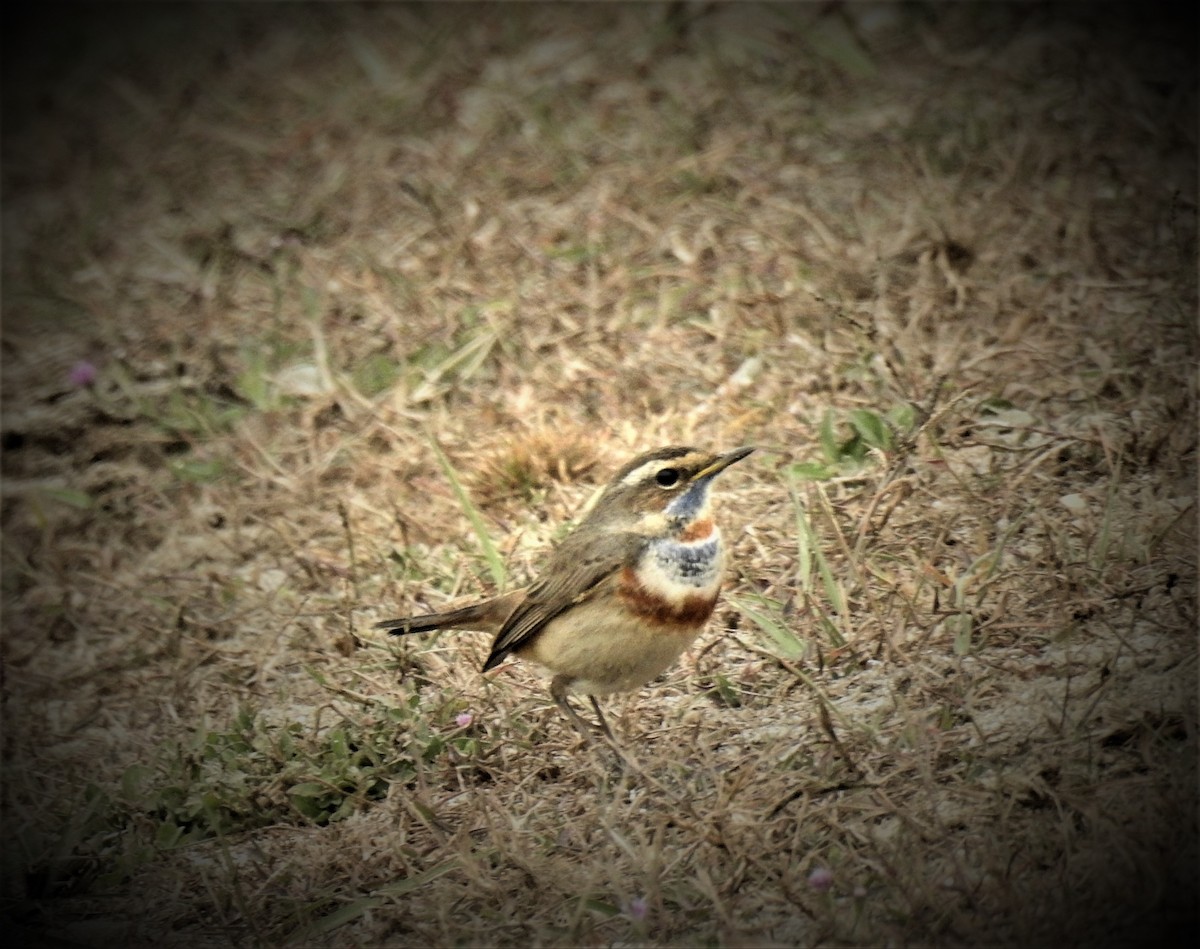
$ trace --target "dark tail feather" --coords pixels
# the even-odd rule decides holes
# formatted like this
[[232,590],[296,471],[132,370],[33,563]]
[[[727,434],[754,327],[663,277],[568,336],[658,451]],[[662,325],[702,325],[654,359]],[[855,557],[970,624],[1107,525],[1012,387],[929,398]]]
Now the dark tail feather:
[[446,612],[384,620],[376,623],[375,628],[386,629],[393,635],[404,635],[448,628],[473,629],[485,629],[491,625],[488,621],[491,615],[490,604],[486,602]]

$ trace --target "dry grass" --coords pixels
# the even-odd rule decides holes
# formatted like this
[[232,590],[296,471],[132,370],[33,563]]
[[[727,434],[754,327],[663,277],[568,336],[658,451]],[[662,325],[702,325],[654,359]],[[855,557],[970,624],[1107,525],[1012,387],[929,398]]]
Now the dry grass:
[[[103,8],[57,25],[46,60],[32,34],[5,57],[3,483],[5,908],[14,932],[90,945],[1117,944],[1185,938],[1196,912],[1196,82],[1183,22],[1116,22],[1113,8],[976,7],[366,8],[141,8],[135,27]],[[655,685],[608,705],[638,767],[621,773],[605,749],[581,745],[528,666],[481,678],[482,637],[388,640],[370,622],[524,580],[613,466],[667,441],[766,448],[724,479],[724,522],[735,551],[728,599],[693,653]],[[496,549],[491,559],[468,514],[476,509]]]

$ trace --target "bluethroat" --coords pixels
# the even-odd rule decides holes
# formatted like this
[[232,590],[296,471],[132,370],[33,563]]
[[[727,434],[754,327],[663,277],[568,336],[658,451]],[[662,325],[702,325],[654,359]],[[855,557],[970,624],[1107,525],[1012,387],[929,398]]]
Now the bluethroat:
[[[597,728],[612,737],[595,696],[639,688],[668,668],[697,637],[714,610],[723,577],[724,553],[720,532],[713,518],[711,490],[715,477],[754,450],[750,446],[719,454],[690,447],[668,446],[637,456],[615,474],[589,513],[552,553],[544,569],[530,586],[451,611],[381,621],[375,625],[399,635],[442,629],[471,629],[496,634],[483,671],[492,669],[510,655],[535,661],[553,673],[550,692],[558,706],[584,735]],[[587,695],[598,717],[598,726],[587,723],[567,701],[567,690]]]

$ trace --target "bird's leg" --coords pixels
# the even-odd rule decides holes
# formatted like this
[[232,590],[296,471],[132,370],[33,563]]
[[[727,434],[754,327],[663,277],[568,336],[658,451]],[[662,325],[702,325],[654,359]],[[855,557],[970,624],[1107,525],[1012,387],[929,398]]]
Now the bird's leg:
[[609,741],[615,744],[615,738],[607,723],[597,699],[594,695],[589,695],[590,702],[596,714],[600,731],[607,737]]
[[590,739],[598,732],[602,734],[612,742],[614,738],[594,696],[589,696],[591,703],[597,714],[599,724],[589,722],[579,715],[569,702],[567,698],[566,688],[570,681],[569,677],[562,675],[557,675],[552,679],[550,690],[552,696],[559,707],[577,729],[586,737]]
[[597,700],[594,695],[588,695],[599,723],[591,723],[578,714],[568,701],[566,691],[567,686],[571,680],[568,676],[558,675],[552,679],[550,691],[556,703],[580,733],[589,741],[595,740],[597,735],[601,736],[617,756],[620,770],[626,772],[636,772],[640,770],[618,742],[609,727]]

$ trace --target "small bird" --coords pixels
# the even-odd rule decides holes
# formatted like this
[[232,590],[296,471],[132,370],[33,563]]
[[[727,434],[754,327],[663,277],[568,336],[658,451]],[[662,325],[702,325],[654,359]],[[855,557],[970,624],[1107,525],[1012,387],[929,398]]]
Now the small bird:
[[[554,551],[538,577],[530,586],[451,611],[381,621],[375,625],[397,636],[440,629],[473,629],[496,634],[483,671],[491,670],[510,655],[534,661],[553,673],[549,692],[563,712],[585,736],[597,730],[613,739],[595,696],[639,688],[668,668],[697,637],[714,610],[723,577],[724,553],[720,532],[713,518],[711,490],[715,477],[755,449],[745,447],[721,454],[690,447],[667,446],[640,455],[618,470],[592,509]],[[596,726],[585,721],[567,701],[568,690],[588,696],[599,720]]]

